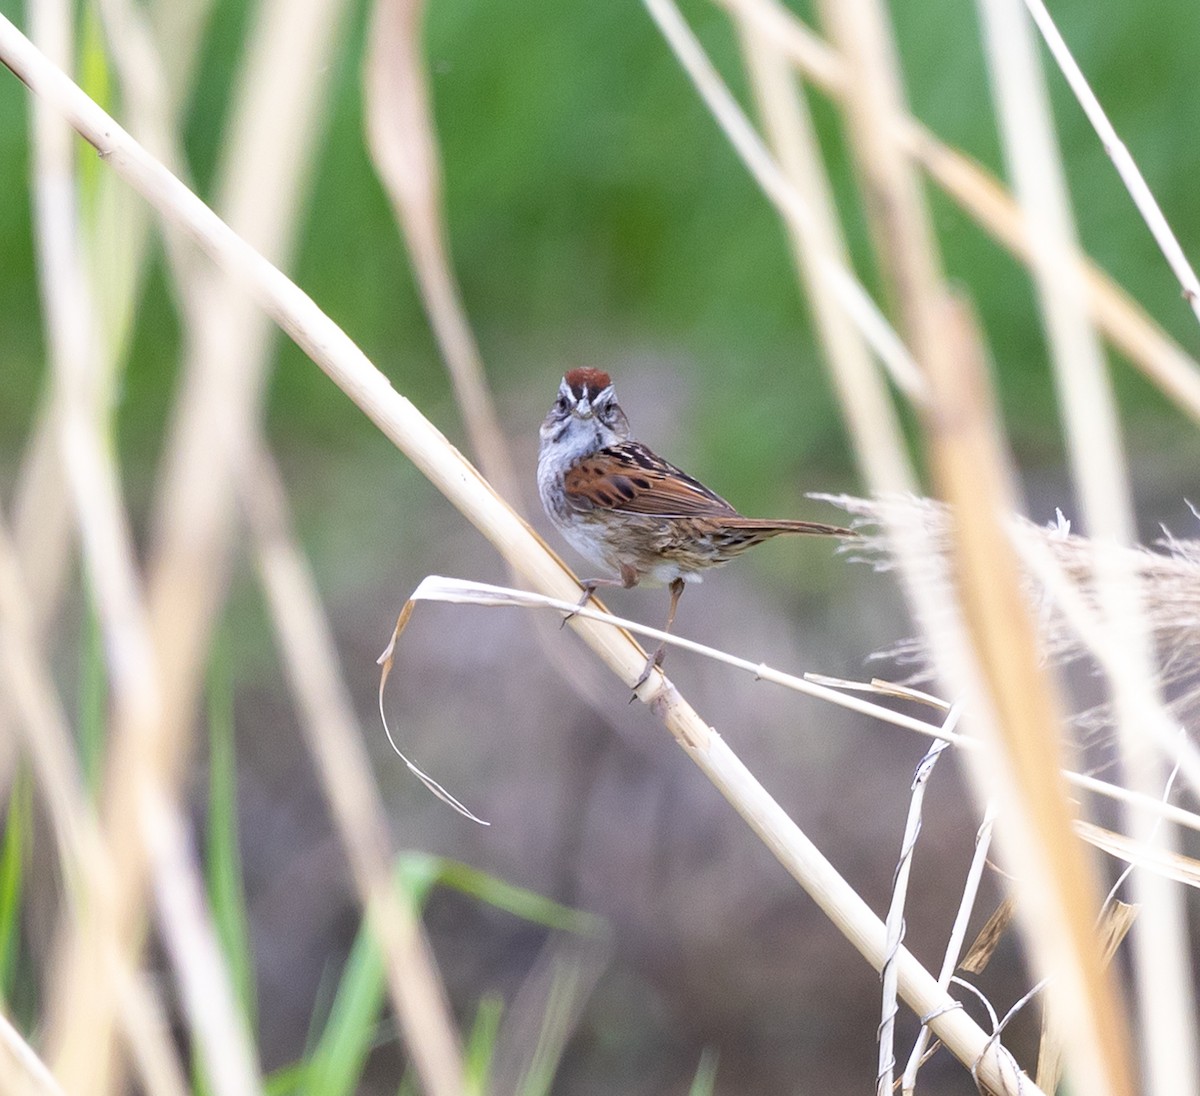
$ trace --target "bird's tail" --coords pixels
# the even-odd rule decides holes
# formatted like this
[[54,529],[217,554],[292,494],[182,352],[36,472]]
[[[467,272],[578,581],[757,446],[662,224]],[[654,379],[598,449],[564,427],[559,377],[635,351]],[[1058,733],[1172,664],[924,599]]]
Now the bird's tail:
[[750,533],[756,533],[764,538],[782,534],[798,534],[832,536],[844,538],[856,538],[859,534],[851,529],[828,524],[807,521],[740,518],[725,521],[728,526]]

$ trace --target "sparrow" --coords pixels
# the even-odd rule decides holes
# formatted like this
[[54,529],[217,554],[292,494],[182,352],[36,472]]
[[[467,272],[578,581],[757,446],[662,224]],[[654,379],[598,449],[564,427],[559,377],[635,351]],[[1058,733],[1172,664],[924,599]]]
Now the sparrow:
[[[614,576],[583,579],[580,608],[599,586],[668,586],[671,596],[665,631],[670,633],[684,585],[702,581],[702,572],[721,565],[755,545],[781,534],[805,534],[855,538],[854,530],[817,522],[747,518],[712,490],[632,438],[627,417],[618,403],[610,375],[594,368],[578,368],[565,373],[556,400],[541,426],[538,471],[539,494],[545,511],[567,542],[591,563]],[[635,690],[664,662],[665,642],[649,657]]]

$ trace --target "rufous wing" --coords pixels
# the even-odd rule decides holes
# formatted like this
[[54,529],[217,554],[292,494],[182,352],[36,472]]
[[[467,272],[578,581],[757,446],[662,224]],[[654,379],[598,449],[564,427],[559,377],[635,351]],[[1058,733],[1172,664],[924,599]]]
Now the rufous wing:
[[667,462],[640,443],[630,441],[602,449],[576,463],[565,475],[564,486],[569,504],[579,512],[606,510],[671,518],[737,518],[737,512],[730,504],[698,481]]

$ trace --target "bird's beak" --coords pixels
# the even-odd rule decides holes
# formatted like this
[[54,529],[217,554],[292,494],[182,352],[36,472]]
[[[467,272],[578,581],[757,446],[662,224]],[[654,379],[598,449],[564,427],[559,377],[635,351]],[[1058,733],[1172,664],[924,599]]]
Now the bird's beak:
[[581,418],[586,419],[593,417],[593,410],[587,396],[575,403],[573,410],[576,415]]

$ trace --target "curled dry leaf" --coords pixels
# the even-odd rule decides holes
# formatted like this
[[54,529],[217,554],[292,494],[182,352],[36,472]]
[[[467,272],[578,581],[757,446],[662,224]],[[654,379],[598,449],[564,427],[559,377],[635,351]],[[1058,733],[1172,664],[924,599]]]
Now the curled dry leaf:
[[415,600],[409,599],[401,610],[395,627],[386,647],[377,660],[381,668],[378,696],[379,714],[390,746],[411,772],[439,799],[467,818],[483,826],[490,826],[490,823],[478,817],[440,784],[411,761],[398,747],[389,727],[384,706],[384,695],[386,683],[394,663],[396,643],[411,618],[415,605]]

